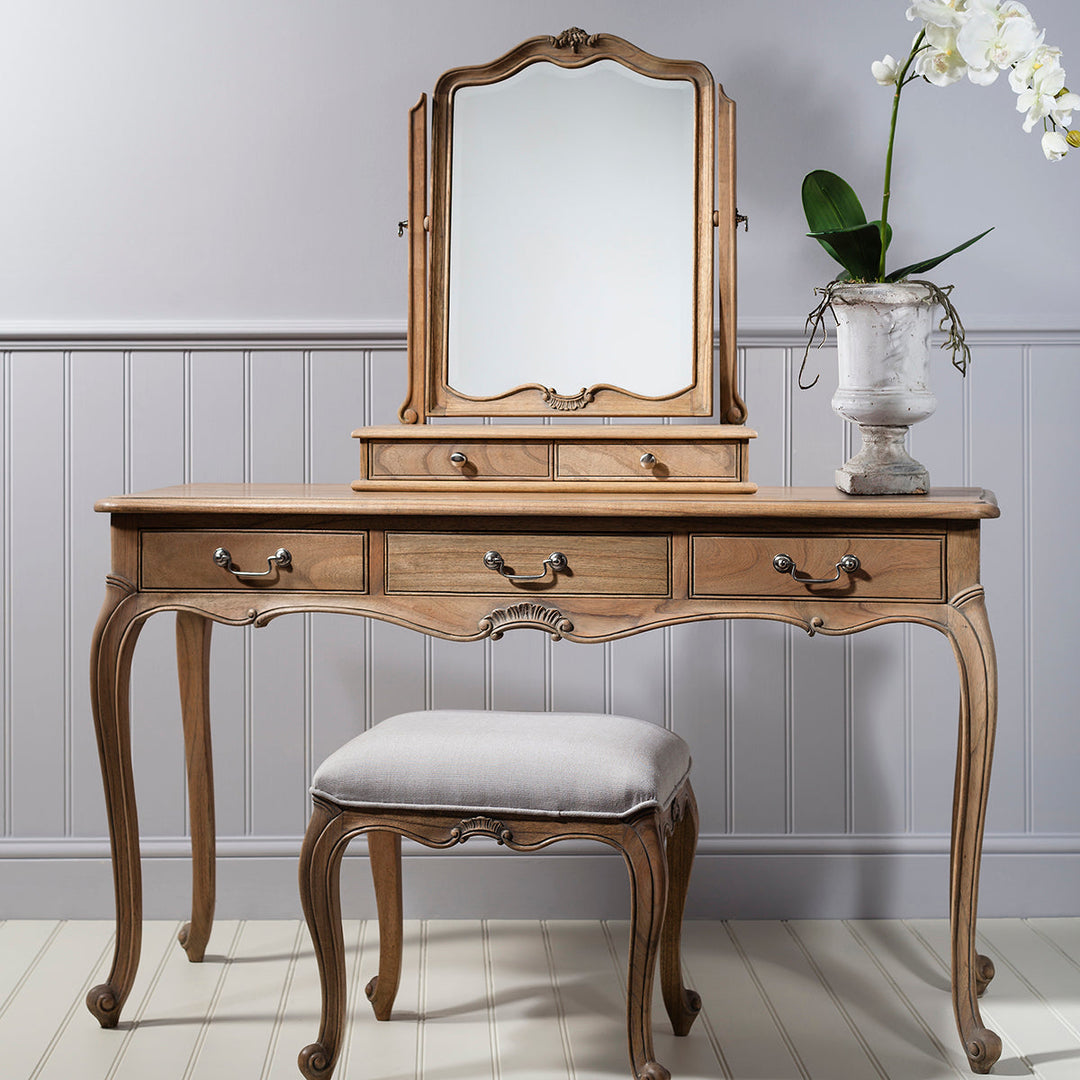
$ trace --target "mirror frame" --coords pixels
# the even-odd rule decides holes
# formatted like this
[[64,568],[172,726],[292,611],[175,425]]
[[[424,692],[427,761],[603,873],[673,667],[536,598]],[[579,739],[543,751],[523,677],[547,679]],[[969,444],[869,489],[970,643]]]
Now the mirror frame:
[[[719,338],[718,371],[719,421],[741,425],[747,413],[735,387],[735,259],[734,106],[703,63],[658,58],[611,34],[590,35],[576,26],[558,35],[531,38],[490,63],[452,69],[439,77],[432,100],[432,212],[427,215],[427,107],[425,94],[410,112],[409,223],[424,223],[409,230],[409,390],[398,416],[405,423],[424,422],[430,416],[690,416],[713,415],[713,332],[715,229],[719,234]],[[661,397],[648,397],[608,383],[591,386],[574,395],[561,395],[539,383],[522,383],[492,397],[472,397],[454,389],[448,380],[449,266],[452,193],[453,97],[461,87],[485,85],[507,79],[533,63],[548,62],[564,68],[579,68],[608,59],[650,78],[691,81],[695,97],[694,290],[690,312],[693,321],[691,379],[683,389]]]

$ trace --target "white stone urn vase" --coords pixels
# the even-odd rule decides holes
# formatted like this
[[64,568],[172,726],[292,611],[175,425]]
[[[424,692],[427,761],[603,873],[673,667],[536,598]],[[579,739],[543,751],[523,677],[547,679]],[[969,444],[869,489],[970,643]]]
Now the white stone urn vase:
[[839,383],[831,403],[836,414],[859,425],[863,447],[836,473],[836,486],[842,491],[854,494],[925,494],[929,488],[929,471],[907,453],[904,443],[909,426],[931,416],[938,403],[928,384],[929,353],[933,311],[937,303],[933,291],[923,284],[901,282],[897,283],[853,283],[834,286],[831,291],[831,307],[837,320]]

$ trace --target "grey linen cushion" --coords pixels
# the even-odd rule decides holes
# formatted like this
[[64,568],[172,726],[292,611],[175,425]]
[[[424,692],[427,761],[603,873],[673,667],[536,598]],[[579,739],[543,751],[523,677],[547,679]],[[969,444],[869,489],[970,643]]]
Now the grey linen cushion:
[[665,808],[690,771],[689,747],[679,736],[644,720],[601,714],[431,710],[401,714],[384,720],[332,753],[316,771],[311,791],[341,806],[357,809],[419,809],[467,813],[536,814],[558,817],[620,818],[649,807]]

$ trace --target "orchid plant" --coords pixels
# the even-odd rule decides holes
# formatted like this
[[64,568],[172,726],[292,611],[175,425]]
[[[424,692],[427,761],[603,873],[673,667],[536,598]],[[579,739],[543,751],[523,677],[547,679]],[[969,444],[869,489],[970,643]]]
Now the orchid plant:
[[[821,169],[808,174],[803,181],[802,199],[810,233],[842,268],[835,282],[896,282],[927,271],[981,239],[989,229],[940,255],[886,272],[886,254],[893,234],[888,221],[895,136],[902,91],[916,79],[944,87],[966,78],[977,85],[989,85],[1006,71],[1018,111],[1026,113],[1022,128],[1028,133],[1042,121],[1042,149],[1048,161],[1060,161],[1071,148],[1080,148],[1080,130],[1070,130],[1073,110],[1080,110],[1080,95],[1067,90],[1060,50],[1044,44],[1045,36],[1026,7],[1016,0],[913,0],[907,11],[907,20],[921,24],[905,59],[899,61],[889,54],[870,66],[877,84],[894,89],[886,157],[880,219],[869,222],[854,190],[836,174]],[[933,288],[953,325],[946,346],[953,347],[953,363],[964,372],[968,356],[961,325],[946,295],[950,289]],[[825,299],[809,320],[817,331],[830,299],[827,289]]]

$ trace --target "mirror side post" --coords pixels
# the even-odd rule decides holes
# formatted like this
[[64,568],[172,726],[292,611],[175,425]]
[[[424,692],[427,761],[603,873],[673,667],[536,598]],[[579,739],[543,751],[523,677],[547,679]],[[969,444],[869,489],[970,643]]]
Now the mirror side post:
[[717,161],[718,195],[717,201],[719,256],[717,267],[719,286],[719,323],[720,417],[722,423],[741,424],[746,422],[747,410],[737,385],[736,250],[737,211],[736,206],[735,119],[735,103],[724,94],[723,86],[717,85]]
[[426,381],[428,346],[428,291],[427,166],[427,96],[424,92],[409,114],[408,181],[408,298],[407,349],[407,395],[397,414],[403,424],[426,423]]

